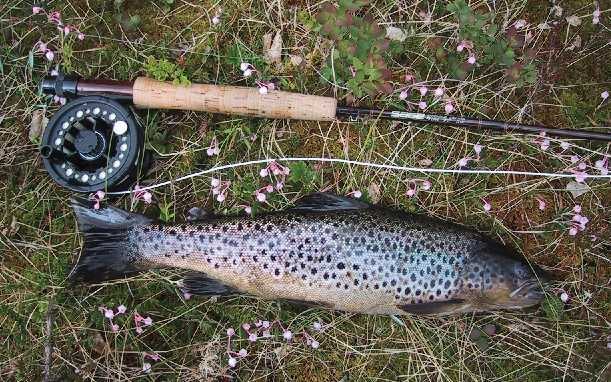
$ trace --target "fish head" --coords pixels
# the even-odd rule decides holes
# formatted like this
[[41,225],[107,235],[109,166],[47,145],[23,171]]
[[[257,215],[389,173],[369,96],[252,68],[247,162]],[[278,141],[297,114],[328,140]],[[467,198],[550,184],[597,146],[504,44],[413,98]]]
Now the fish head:
[[503,247],[497,251],[487,250],[475,257],[475,261],[469,266],[466,276],[467,288],[473,304],[479,310],[518,309],[529,307],[541,303],[545,295],[544,285],[551,279],[542,269],[515,254],[509,252]]

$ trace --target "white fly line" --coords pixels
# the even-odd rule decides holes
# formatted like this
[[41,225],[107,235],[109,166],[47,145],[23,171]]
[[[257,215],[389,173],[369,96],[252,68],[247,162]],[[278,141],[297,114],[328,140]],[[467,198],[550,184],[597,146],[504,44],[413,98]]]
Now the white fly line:
[[[338,163],[359,166],[390,170],[412,172],[416,172],[424,174],[455,174],[518,175],[534,177],[561,178],[575,178],[575,174],[559,173],[536,172],[505,170],[463,169],[445,169],[403,166],[388,164],[383,164],[352,160],[333,158],[299,157],[289,157],[285,158],[280,158],[260,159],[217,166],[171,180],[139,188],[138,192],[155,189],[161,187],[185,180],[194,178],[208,174],[235,168],[254,165],[267,164],[274,161],[279,162],[296,162],[300,161],[309,162],[317,162]],[[586,179],[611,179],[611,175],[592,175],[588,174]],[[133,193],[136,190],[129,190],[117,192],[109,192],[110,195],[120,195]]]

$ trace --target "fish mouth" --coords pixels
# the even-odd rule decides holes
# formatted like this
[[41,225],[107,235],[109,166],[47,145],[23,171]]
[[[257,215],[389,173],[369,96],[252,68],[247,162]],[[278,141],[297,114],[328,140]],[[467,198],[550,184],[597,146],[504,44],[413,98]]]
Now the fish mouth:
[[536,278],[527,281],[521,284],[520,286],[510,293],[509,297],[513,300],[512,301],[523,307],[535,305],[540,303],[544,299],[545,295],[543,287],[542,280]]

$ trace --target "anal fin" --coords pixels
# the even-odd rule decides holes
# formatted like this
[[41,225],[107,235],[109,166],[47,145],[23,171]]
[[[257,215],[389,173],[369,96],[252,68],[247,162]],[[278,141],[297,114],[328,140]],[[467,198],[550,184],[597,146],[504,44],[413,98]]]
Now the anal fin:
[[414,314],[425,315],[433,315],[438,314],[451,313],[456,309],[460,308],[460,305],[464,304],[465,300],[459,299],[452,299],[452,300],[412,304],[398,305],[397,307],[402,310],[408,313]]
[[238,290],[224,284],[218,280],[208,277],[205,273],[191,272],[186,275],[180,282],[180,286],[183,291],[194,295],[217,296],[222,296],[238,294]]

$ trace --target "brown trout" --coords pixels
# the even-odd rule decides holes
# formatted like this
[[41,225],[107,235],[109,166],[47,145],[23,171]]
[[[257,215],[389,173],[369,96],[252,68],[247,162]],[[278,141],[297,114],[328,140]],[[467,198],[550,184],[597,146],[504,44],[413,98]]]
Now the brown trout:
[[445,314],[522,308],[538,304],[544,298],[541,273],[507,248],[467,228],[427,217],[374,207],[359,201],[329,194],[317,193],[304,198],[296,207],[285,211],[255,216],[209,218],[196,224],[164,225],[155,224],[146,217],[111,207],[95,210],[76,200],[73,205],[84,240],[82,253],[70,276],[74,282],[96,282],[124,277],[150,269],[174,267],[198,272],[183,279],[182,286],[189,293],[209,295],[247,294],[269,299],[281,299],[319,305],[337,310],[374,314]]

